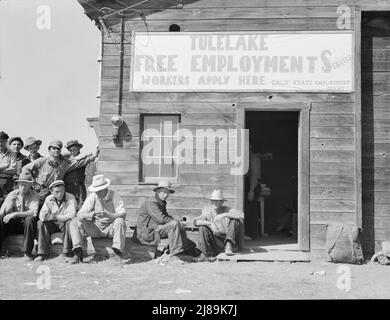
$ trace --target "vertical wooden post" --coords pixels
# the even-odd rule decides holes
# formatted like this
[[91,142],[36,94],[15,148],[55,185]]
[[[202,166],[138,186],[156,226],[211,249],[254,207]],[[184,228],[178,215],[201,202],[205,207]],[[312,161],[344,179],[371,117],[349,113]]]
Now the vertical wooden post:
[[298,239],[299,249],[303,251],[310,251],[310,176],[310,129],[309,125],[310,107],[301,109],[299,117],[299,131],[298,152],[299,156],[298,163],[298,232]]
[[362,106],[361,101],[361,11],[355,8],[355,15],[354,19],[355,25],[355,30],[354,45],[355,49],[354,70],[355,75],[354,77],[355,85],[354,83],[355,97],[355,126],[356,130],[355,135],[355,181],[356,224],[357,228],[362,228],[362,138],[361,107]]

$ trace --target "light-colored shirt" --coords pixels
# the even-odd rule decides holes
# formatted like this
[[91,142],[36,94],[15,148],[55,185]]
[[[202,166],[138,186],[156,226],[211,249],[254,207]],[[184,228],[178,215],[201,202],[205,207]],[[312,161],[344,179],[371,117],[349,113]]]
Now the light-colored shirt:
[[208,221],[212,223],[211,229],[216,232],[218,232],[226,234],[228,229],[228,224],[231,218],[221,215],[227,213],[233,216],[237,217],[237,219],[243,219],[244,215],[241,211],[234,209],[228,206],[222,206],[215,210],[212,206],[207,206],[202,210],[202,214],[194,220],[203,220]]
[[[86,156],[85,158],[79,159],[70,159],[63,157],[56,159],[49,157],[40,158],[28,164],[23,167],[22,172],[36,177],[36,183],[46,188],[53,182],[56,180],[62,180],[65,174],[70,171],[85,166],[96,158],[92,156]],[[36,175],[33,174],[37,171]]]
[[69,193],[65,193],[63,200],[60,202],[56,201],[55,197],[52,195],[50,195],[46,198],[39,215],[40,220],[45,221],[51,221],[55,217],[61,216],[62,220],[66,221],[72,219],[76,216],[76,200],[73,195]]
[[[125,218],[126,212],[123,201],[119,194],[113,190],[109,190],[104,198],[99,198],[96,193],[91,193],[86,199],[83,205],[79,211],[77,215],[78,218],[85,219],[91,218],[94,213],[103,213],[105,210],[111,213],[115,213],[121,215],[121,217]],[[95,224],[102,230],[106,229],[110,225],[114,222],[114,218],[106,216],[100,217],[95,216]]]
[[0,151],[0,177],[12,178],[13,176],[16,172],[16,164],[17,166],[16,158],[15,154],[8,150],[4,153]]
[[39,197],[38,193],[31,189],[31,190],[23,196],[18,189],[13,191],[8,194],[0,209],[0,215],[6,215],[15,212],[19,212],[32,211],[34,216],[37,216],[38,212],[39,201]]

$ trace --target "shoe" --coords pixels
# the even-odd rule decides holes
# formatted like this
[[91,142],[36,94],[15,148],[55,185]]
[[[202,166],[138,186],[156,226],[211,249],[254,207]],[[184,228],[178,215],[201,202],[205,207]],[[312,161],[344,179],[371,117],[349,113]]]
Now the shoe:
[[83,252],[82,248],[79,247],[73,250],[74,254],[74,256],[66,261],[67,262],[71,264],[75,264],[83,262]]
[[120,250],[116,248],[112,248],[113,252],[114,252],[113,257],[114,261],[121,263],[122,261],[122,254]]
[[200,256],[196,257],[196,262],[213,262],[217,260],[217,258],[215,257],[207,256],[203,253],[201,253]]
[[227,241],[225,247],[225,254],[229,256],[232,255],[233,255],[233,250],[232,243],[229,241]]
[[28,261],[32,261],[34,260],[34,256],[30,253],[25,253],[23,259],[24,257],[24,260]]
[[72,256],[74,257],[68,259],[66,262],[70,264],[77,264],[82,262],[82,258],[81,260],[80,257],[76,255]]
[[61,253],[59,256],[59,258],[64,259],[70,258],[72,256],[69,254],[65,253]]
[[45,256],[41,255],[37,256],[34,260],[34,262],[42,262],[47,258]]

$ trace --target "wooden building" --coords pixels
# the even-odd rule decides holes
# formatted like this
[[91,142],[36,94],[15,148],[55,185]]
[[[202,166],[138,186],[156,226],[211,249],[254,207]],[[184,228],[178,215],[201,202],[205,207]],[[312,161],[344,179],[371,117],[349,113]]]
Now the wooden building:
[[[156,128],[166,120],[191,132],[201,128],[223,129],[246,128],[255,133],[261,152],[272,153],[272,160],[262,160],[262,181],[271,187],[271,196],[265,201],[268,212],[278,212],[286,206],[296,207],[298,215],[298,248],[305,251],[325,249],[326,227],[328,223],[348,223],[362,227],[363,250],[370,253],[379,248],[381,240],[390,240],[390,80],[390,0],[158,0],[143,1],[137,0],[78,0],[89,18],[94,20],[102,35],[101,70],[100,117],[88,120],[98,136],[101,151],[97,170],[108,176],[124,198],[128,212],[128,224],[133,225],[136,218],[136,211],[145,197],[150,196],[155,181],[151,178],[165,175],[172,176],[177,193],[170,199],[168,208],[171,214],[189,219],[199,214],[205,199],[214,188],[222,187],[229,204],[241,209],[245,208],[245,177],[231,175],[229,164],[185,164],[174,166],[145,167],[141,161],[142,133],[146,128]],[[349,57],[335,62],[338,69],[350,64],[350,88],[339,88],[329,85],[329,90],[320,85],[306,90],[298,85],[297,89],[279,90],[277,86],[259,90],[238,90],[220,86],[221,90],[206,86],[201,89],[189,86],[170,90],[150,89],[136,77],[140,76],[131,67],[134,63],[132,55],[141,52],[132,42],[137,33],[153,40],[157,33],[164,33],[175,47],[180,34],[258,34],[295,35],[316,34],[329,37],[329,47],[339,35],[351,35],[352,43],[340,43],[351,49]],[[121,115],[125,123],[120,127],[117,143],[113,139],[113,125],[110,119],[115,115]],[[276,227],[271,215],[264,220],[273,222],[268,228]],[[278,54],[288,56],[289,51]],[[136,81],[139,87],[133,90]],[[290,195],[284,194],[288,188]]]

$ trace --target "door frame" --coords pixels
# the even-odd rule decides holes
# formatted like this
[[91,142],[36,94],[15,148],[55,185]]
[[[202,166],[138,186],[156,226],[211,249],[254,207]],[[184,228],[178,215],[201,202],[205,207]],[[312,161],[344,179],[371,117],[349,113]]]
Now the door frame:
[[[253,111],[299,112],[298,127],[298,215],[298,246],[299,250],[306,251],[310,250],[310,163],[310,133],[309,120],[311,103],[306,102],[250,102],[246,103],[239,103],[236,113],[237,125],[237,129],[246,129],[246,111]],[[236,176],[236,181],[235,196],[236,202],[235,207],[240,210],[244,210],[244,183],[245,175],[240,176]]]

